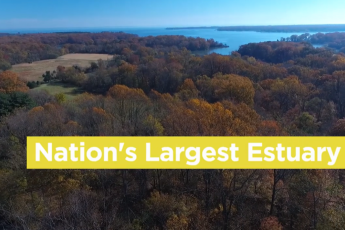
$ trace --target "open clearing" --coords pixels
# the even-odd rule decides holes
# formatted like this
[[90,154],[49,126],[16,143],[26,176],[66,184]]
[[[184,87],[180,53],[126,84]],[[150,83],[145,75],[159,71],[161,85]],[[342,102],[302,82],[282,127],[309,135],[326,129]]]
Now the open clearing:
[[70,67],[74,65],[77,65],[81,67],[88,67],[92,61],[96,61],[100,59],[105,60],[112,59],[113,55],[101,54],[83,54],[78,53],[74,54],[68,54],[61,56],[56,59],[45,60],[34,62],[30,64],[29,63],[25,63],[13,65],[11,71],[16,72],[21,80],[26,81],[43,81],[42,75],[47,71],[52,71],[56,70],[57,66],[61,65],[66,67]]
[[32,90],[36,91],[43,90],[47,91],[49,94],[54,95],[61,93],[65,94],[67,100],[73,99],[75,97],[84,92],[77,88],[79,87],[71,86],[61,83],[53,83],[53,82],[51,83],[43,84],[38,87],[30,90]]
[[61,56],[56,59],[61,60],[83,60],[92,61],[96,61],[100,59],[106,60],[108,59],[112,59],[113,56],[112,55],[104,54],[86,54],[74,53],[72,54],[68,54]]

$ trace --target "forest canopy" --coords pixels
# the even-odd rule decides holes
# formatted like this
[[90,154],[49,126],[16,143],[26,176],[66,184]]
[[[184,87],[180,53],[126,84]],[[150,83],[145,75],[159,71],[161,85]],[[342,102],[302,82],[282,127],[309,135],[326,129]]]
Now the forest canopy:
[[0,69],[8,69],[8,64],[17,64],[27,62],[32,62],[47,59],[53,59],[64,54],[71,53],[87,53],[118,54],[122,54],[126,49],[136,51],[140,47],[146,47],[160,51],[185,48],[192,51],[203,50],[207,50],[211,48],[225,47],[225,45],[214,41],[213,39],[208,39],[179,36],[158,36],[140,37],[136,35],[120,32],[82,33],[57,33],[35,34],[10,35],[0,36]]
[[[0,227],[7,229],[255,229],[342,229],[344,225],[344,208],[345,177],[344,170],[116,170],[26,170],[26,136],[33,136],[323,136],[327,135],[340,136],[345,135],[345,54],[325,48],[314,48],[310,43],[285,41],[254,43],[241,46],[238,51],[226,56],[213,53],[202,56],[194,55],[192,51],[225,46],[212,40],[174,36],[140,37],[128,33],[64,33],[0,36],[0,66],[4,66],[0,73]],[[54,82],[71,85],[85,92],[72,99],[67,99],[63,93],[53,95],[47,91],[30,89],[11,69],[11,64],[41,60],[73,52],[88,53],[105,53],[113,55],[112,59],[93,62],[87,67],[74,66],[70,67],[58,66],[54,73],[42,72],[47,84]]]

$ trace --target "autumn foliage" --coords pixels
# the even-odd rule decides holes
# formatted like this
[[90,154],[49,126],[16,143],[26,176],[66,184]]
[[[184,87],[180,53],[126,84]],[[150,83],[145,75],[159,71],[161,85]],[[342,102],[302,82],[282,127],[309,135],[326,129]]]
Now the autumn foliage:
[[[263,230],[300,229],[343,229],[345,216],[345,170],[300,170],[296,169],[206,170],[31,170],[26,169],[26,136],[287,136],[319,136],[328,135],[341,136],[345,134],[345,58],[343,53],[323,48],[314,48],[308,43],[298,43],[295,36],[292,41],[270,42],[243,45],[238,51],[226,56],[213,53],[201,56],[191,51],[223,46],[212,40],[175,36],[140,37],[127,33],[64,33],[0,36],[0,70],[0,97],[0,228],[7,229],[199,229],[259,229]],[[58,56],[69,52],[106,53],[115,55],[110,61],[100,60],[85,68],[77,66],[69,67],[59,66],[55,72],[43,74],[48,82],[73,85],[84,92],[73,98],[63,93],[54,94],[38,89],[31,90],[9,69],[11,64],[34,61]],[[329,41],[334,37],[340,38],[344,35],[313,35],[310,39]],[[341,42],[335,39],[334,45]]]
[[19,80],[17,74],[13,72],[9,71],[5,71],[1,73],[0,74],[0,93],[4,93],[23,92],[27,92],[29,89],[23,81]]

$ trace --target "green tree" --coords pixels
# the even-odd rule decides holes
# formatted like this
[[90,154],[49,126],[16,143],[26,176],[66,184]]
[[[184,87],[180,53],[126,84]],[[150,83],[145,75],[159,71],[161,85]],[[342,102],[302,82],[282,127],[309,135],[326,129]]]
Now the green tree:
[[15,92],[8,94],[0,93],[0,117],[6,115],[10,114],[12,112],[17,108],[25,107],[30,108],[34,106],[34,102],[32,100],[28,95],[28,94],[21,92]]

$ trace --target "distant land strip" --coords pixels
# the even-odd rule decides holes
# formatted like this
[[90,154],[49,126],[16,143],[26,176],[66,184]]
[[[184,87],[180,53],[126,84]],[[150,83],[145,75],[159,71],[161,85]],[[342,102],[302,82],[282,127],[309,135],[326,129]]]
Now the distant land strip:
[[325,24],[323,25],[282,25],[254,26],[217,26],[205,27],[207,26],[201,27],[175,27],[165,28],[169,30],[190,29],[215,29],[219,31],[244,31],[267,32],[328,32],[345,31],[345,24]]
[[61,31],[63,32],[52,32],[50,33],[63,34],[74,34],[78,33],[81,34],[86,33],[90,33],[92,32],[88,32],[84,31],[85,32],[81,31],[65,31],[67,32]]

